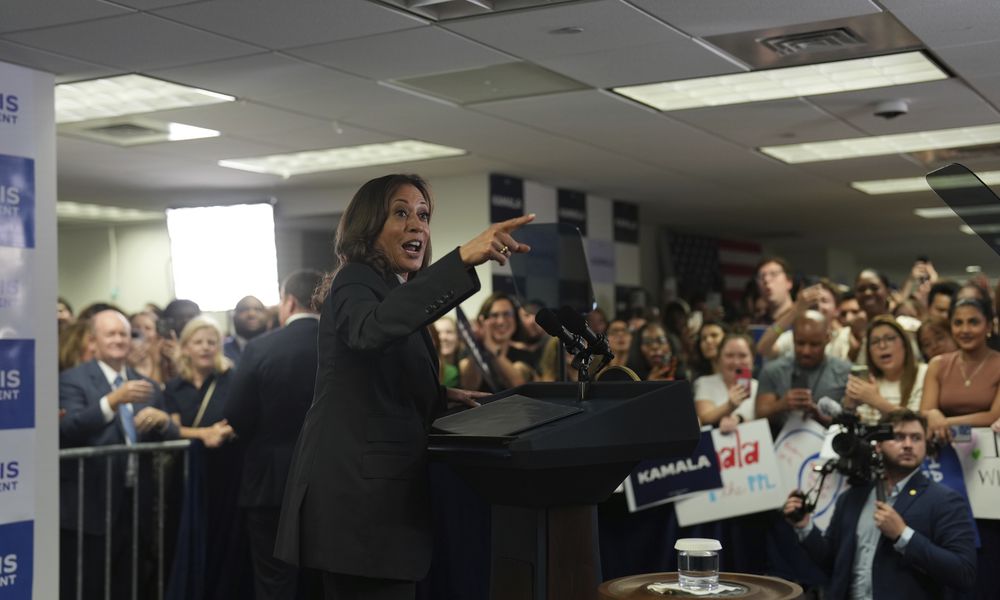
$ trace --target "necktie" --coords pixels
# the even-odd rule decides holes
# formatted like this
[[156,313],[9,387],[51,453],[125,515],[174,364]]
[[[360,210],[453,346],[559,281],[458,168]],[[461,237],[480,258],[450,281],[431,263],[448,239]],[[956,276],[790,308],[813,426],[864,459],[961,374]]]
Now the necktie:
[[[118,415],[121,421],[128,443],[133,444],[137,443],[137,434],[134,423],[133,416],[133,411],[130,404],[123,403],[118,405],[117,409]],[[120,374],[114,379],[113,388],[118,389],[123,385],[124,380]]]

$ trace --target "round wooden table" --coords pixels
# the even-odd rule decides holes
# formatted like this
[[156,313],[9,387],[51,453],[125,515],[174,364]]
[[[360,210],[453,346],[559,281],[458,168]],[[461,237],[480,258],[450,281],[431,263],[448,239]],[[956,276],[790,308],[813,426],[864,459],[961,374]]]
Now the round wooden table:
[[747,600],[793,600],[799,598],[803,592],[802,588],[796,584],[779,578],[745,574],[721,572],[719,578],[721,583],[733,584],[743,587],[740,591],[706,595],[695,595],[673,590],[662,593],[648,589],[649,585],[655,583],[668,583],[677,581],[677,572],[669,573],[654,573],[629,576],[605,582],[598,588],[598,599],[603,600],[661,600],[666,597],[685,598],[739,598]]

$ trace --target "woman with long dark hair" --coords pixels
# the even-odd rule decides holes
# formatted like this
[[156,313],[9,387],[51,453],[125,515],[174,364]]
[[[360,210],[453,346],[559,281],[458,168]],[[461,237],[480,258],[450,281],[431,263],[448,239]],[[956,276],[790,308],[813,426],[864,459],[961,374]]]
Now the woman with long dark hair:
[[477,393],[439,386],[437,354],[426,328],[480,288],[473,266],[492,260],[504,265],[512,254],[530,250],[511,236],[512,231],[533,219],[533,214],[491,225],[478,236],[430,265],[430,228],[433,204],[426,182],[415,175],[389,175],[364,183],[348,206],[338,226],[336,250],[341,265],[329,280],[329,290],[322,304],[318,341],[319,361],[314,401],[305,419],[293,457],[278,530],[275,557],[292,564],[322,571],[325,598],[414,599],[416,582],[428,572],[432,544],[426,449],[429,426],[450,400],[472,406]]

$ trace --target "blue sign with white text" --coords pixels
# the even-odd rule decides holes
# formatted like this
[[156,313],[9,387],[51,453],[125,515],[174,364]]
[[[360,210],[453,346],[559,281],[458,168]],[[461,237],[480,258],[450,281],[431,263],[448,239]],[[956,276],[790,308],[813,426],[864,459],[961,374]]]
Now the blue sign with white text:
[[711,429],[702,430],[697,447],[689,458],[676,458],[643,461],[633,470],[629,477],[631,492],[629,500],[630,510],[635,511],[665,503],[678,497],[696,492],[718,489],[723,486],[721,476],[718,457],[713,441]]
[[33,551],[33,521],[25,521],[0,525],[0,600],[32,600]]
[[9,429],[31,428],[35,426],[35,340],[0,340],[0,430]]
[[35,197],[34,159],[0,154],[0,246],[31,248],[35,247],[34,231]]

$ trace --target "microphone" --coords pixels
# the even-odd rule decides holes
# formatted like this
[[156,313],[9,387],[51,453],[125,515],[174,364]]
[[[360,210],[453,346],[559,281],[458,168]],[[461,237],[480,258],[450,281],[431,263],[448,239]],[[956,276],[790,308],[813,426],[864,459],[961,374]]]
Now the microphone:
[[582,337],[587,343],[589,352],[593,354],[609,356],[613,356],[608,343],[606,336],[602,335],[597,335],[589,326],[584,317],[568,306],[563,306],[558,313],[559,318],[569,331]]
[[574,356],[585,350],[583,340],[580,336],[576,335],[563,326],[556,314],[547,308],[542,308],[535,315],[536,322],[551,336],[559,338],[563,343],[567,351]]

